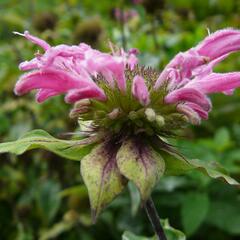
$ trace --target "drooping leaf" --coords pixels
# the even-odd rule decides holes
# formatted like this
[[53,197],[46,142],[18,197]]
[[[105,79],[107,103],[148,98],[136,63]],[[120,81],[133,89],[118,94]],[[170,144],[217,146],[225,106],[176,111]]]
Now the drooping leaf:
[[93,148],[89,154],[82,159],[81,166],[81,173],[84,181],[88,189],[93,218],[93,221],[95,221],[101,210],[117,196],[123,189],[126,183],[126,179],[121,175],[117,167],[116,159],[116,155],[118,148],[110,143],[103,143]]
[[215,162],[211,163],[203,161],[196,159],[191,159],[191,160],[184,158],[179,155],[175,154],[168,154],[161,152],[162,157],[163,156],[165,163],[166,167],[165,174],[168,175],[176,175],[183,174],[191,170],[197,170],[214,179],[220,179],[231,185],[239,185],[239,183],[234,179],[230,177],[227,173],[219,164]]
[[153,188],[158,180],[163,174],[165,169],[165,165],[164,161],[161,156],[161,155],[156,152],[149,146],[140,141],[130,140],[123,143],[120,149],[117,154],[117,164],[121,173],[128,179],[132,181],[136,185],[140,192],[142,200],[147,200],[151,193]]
[[206,163],[203,161],[199,161],[201,160],[193,159],[195,160],[190,160],[188,161],[192,167],[192,169],[194,169],[198,170],[208,176],[214,179],[218,179],[222,180],[227,183],[231,185],[234,185],[239,186],[239,182],[238,182],[227,174],[227,172],[217,163]]
[[207,214],[209,207],[209,200],[207,195],[196,192],[185,194],[182,205],[181,212],[182,223],[186,234],[189,235],[193,234],[199,227],[204,220]]
[[45,149],[54,153],[62,157],[73,160],[79,160],[89,152],[92,146],[88,146],[78,145],[78,141],[68,140],[63,140],[55,138],[46,132],[42,130],[33,130],[25,135],[19,139],[15,141],[0,144],[0,153],[4,153],[8,152],[13,153],[19,155],[23,153],[28,150],[39,148]]

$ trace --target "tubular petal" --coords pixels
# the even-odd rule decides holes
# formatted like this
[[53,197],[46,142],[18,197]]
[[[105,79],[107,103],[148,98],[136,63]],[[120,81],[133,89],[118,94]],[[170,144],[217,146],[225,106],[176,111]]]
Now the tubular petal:
[[207,120],[208,118],[208,112],[206,111],[198,105],[197,104],[188,102],[189,103],[185,103],[185,105],[189,107],[193,110],[198,113],[201,118]]
[[226,92],[231,91],[236,88],[240,86],[240,72],[233,72],[229,73],[222,73],[224,74],[217,73],[213,73],[201,79],[197,79],[188,83],[186,86],[187,87],[198,89],[200,91],[206,94],[213,93],[222,92]]
[[200,55],[207,56],[211,58],[209,59],[214,59],[226,54],[232,52],[240,50],[240,32],[239,30],[231,29],[223,29],[225,30],[221,30],[217,31],[204,39],[197,47],[196,45],[196,49]]
[[198,113],[195,111],[190,107],[184,104],[180,104],[177,106],[177,110],[185,115],[186,115],[189,120],[191,124],[198,125],[201,123],[201,119]]
[[204,94],[197,90],[193,88],[182,88],[171,92],[165,97],[165,102],[168,104],[182,102],[190,102],[195,103],[203,108],[204,110],[209,111],[210,107],[211,109],[211,104],[207,97]]
[[138,75],[134,77],[132,85],[132,93],[134,97],[138,99],[141,104],[145,106],[149,104],[150,102],[149,94],[148,89],[145,83],[144,78],[142,78],[142,77]]
[[87,88],[78,89],[69,91],[65,97],[65,101],[68,103],[74,103],[80,100],[88,98],[94,98],[99,100],[102,101],[106,100],[106,97],[101,89],[92,88],[90,87],[85,87]]
[[30,41],[38,45],[44,49],[45,51],[51,48],[51,47],[47,42],[32,35],[27,31],[25,31],[24,34],[17,32],[13,32],[13,33],[18,35],[23,36]]
[[38,90],[38,91],[36,95],[36,100],[38,103],[42,103],[43,102],[49,98],[53,96],[59,95],[60,93],[60,92],[52,90],[53,89],[42,89]]
[[76,77],[65,72],[60,70],[55,70],[51,69],[53,70],[31,72],[27,74],[24,74],[17,83],[15,87],[15,93],[18,95],[22,95],[34,89],[51,89],[60,93],[65,92],[71,89],[73,89],[91,86],[97,87],[97,85],[93,82],[91,83],[84,80],[80,80]]

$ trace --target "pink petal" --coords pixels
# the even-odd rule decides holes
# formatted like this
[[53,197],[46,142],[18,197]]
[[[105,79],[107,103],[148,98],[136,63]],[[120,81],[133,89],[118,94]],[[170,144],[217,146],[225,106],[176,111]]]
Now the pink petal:
[[144,106],[148,105],[150,103],[149,92],[144,80],[145,79],[138,75],[134,77],[132,85],[132,93],[135,98],[137,98],[140,103]]
[[65,101],[68,103],[74,103],[82,99],[90,98],[94,98],[99,100],[101,101],[105,101],[106,99],[106,97],[104,93],[101,89],[92,88],[90,87],[85,87],[87,88],[78,89],[69,91],[65,97]]
[[201,119],[198,113],[195,111],[190,107],[185,104],[179,104],[177,107],[177,111],[181,112],[182,113],[187,116],[187,117],[189,120],[191,124],[198,125],[201,123]]
[[207,64],[205,64],[195,68],[192,72],[193,75],[196,76],[201,77],[199,76],[203,77],[211,73],[212,73],[214,66],[218,64],[218,63],[222,61],[229,56],[229,52],[228,54],[223,55],[211,61]]
[[195,48],[198,52],[201,55],[209,57],[212,59],[214,59],[226,54],[232,52],[239,50],[240,50],[240,32],[239,30],[229,29],[224,29],[226,30],[221,30],[214,33],[207,37]]
[[49,98],[60,94],[60,92],[52,90],[53,89],[41,89],[37,92],[36,96],[36,100],[38,103],[42,103],[43,102]]
[[[21,95],[26,93],[34,89],[51,89],[60,93],[67,91],[70,89],[86,87],[90,85],[90,83],[86,81],[83,81],[79,80],[79,77],[74,76],[64,71],[50,69],[52,70],[41,71],[37,71],[31,72],[27,74],[24,74],[17,83],[15,87],[15,92],[17,95]],[[96,86],[96,84],[92,82],[92,86]]]
[[28,33],[30,32],[26,31],[25,30],[24,34],[22,34],[18,32],[14,32],[14,34],[15,34],[26,37],[28,40],[38,45],[44,49],[45,51],[51,48],[51,47],[48,43],[43,40],[36,37]]
[[194,49],[189,49],[189,50],[183,53],[182,52],[176,55],[164,69],[157,80],[155,84],[154,88],[157,89],[162,86],[165,81],[171,80],[171,76],[170,75],[172,71],[178,71],[179,73],[179,77],[176,82],[176,83],[180,83],[184,78],[191,77],[191,73],[194,68],[204,63],[204,57],[200,56]]
[[240,72],[233,72],[229,73],[222,73],[224,74],[217,73],[213,73],[203,78],[196,79],[190,82],[185,86],[187,87],[194,88],[202,92],[207,94],[210,93],[225,92],[230,90],[231,91],[236,88],[240,86]]
[[197,90],[193,88],[182,88],[171,92],[165,97],[165,102],[168,104],[172,104],[180,102],[190,102],[195,103],[202,107],[203,109],[207,111],[211,108],[211,104],[207,97],[204,94]]
[[19,69],[23,71],[32,70],[32,69],[36,69],[38,68],[38,64],[39,62],[37,58],[33,58],[33,59],[29,61],[25,61],[19,64]]
[[189,103],[185,103],[185,105],[189,107],[196,112],[197,112],[199,116],[203,119],[207,120],[208,118],[208,112],[206,111],[198,105],[197,104],[188,102]]

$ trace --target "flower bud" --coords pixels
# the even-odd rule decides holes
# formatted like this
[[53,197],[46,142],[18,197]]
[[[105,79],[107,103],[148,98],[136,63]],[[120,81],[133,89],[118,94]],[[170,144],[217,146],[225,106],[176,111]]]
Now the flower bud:
[[156,118],[157,125],[160,127],[163,127],[165,124],[165,120],[163,116],[159,115],[157,115]]
[[147,108],[145,111],[145,114],[149,122],[152,122],[156,120],[156,115],[155,111],[151,108]]
[[128,115],[129,119],[133,121],[137,119],[138,118],[138,114],[134,111],[131,111]]

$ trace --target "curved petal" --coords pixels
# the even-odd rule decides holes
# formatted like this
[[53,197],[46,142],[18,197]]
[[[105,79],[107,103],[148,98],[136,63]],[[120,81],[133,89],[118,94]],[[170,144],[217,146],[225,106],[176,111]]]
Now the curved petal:
[[13,33],[18,35],[23,36],[30,41],[38,45],[44,49],[45,51],[51,48],[51,47],[47,42],[32,35],[27,31],[25,31],[24,34],[17,32],[13,32]]
[[240,50],[240,31],[238,30],[232,29],[228,28],[230,29],[226,29],[214,32],[214,33],[207,37],[198,45],[195,48],[198,52],[201,55],[209,57],[210,59],[214,59],[226,54],[232,52],[239,50]]
[[100,89],[99,89],[88,87],[80,89],[78,89],[69,91],[65,97],[65,101],[68,103],[74,103],[82,99],[90,98],[94,98],[102,101],[106,100],[106,98],[102,90]]
[[189,103],[185,103],[185,105],[189,107],[196,112],[197,112],[199,116],[203,119],[207,120],[208,118],[208,112],[206,111],[198,105],[197,104],[188,102]]
[[188,119],[191,124],[198,125],[201,123],[201,119],[198,113],[190,107],[185,104],[179,104],[177,107],[177,111],[178,111],[184,114]]
[[204,110],[209,111],[210,108],[211,110],[211,104],[209,100],[204,94],[197,90],[193,88],[182,88],[171,92],[165,97],[165,102],[169,104],[181,102],[190,102],[195,103],[203,108]]
[[26,93],[34,89],[51,89],[60,92],[64,92],[70,89],[85,87],[89,86],[90,85],[95,85],[95,83],[90,83],[86,81],[80,80],[76,77],[63,71],[59,70],[55,70],[51,70],[41,71],[37,71],[26,74],[23,75],[17,83],[15,87],[15,92],[17,95],[21,95]]
[[38,103],[42,103],[43,102],[49,98],[53,96],[59,95],[60,93],[60,92],[52,90],[53,89],[41,89],[37,92],[36,96],[36,100]]
[[208,94],[208,93],[227,92],[231,91],[236,88],[240,86],[240,72],[233,72],[229,73],[222,73],[224,74],[217,73],[213,73],[201,79],[200,78],[192,81],[187,84],[186,87],[194,88],[197,89],[202,92]]

